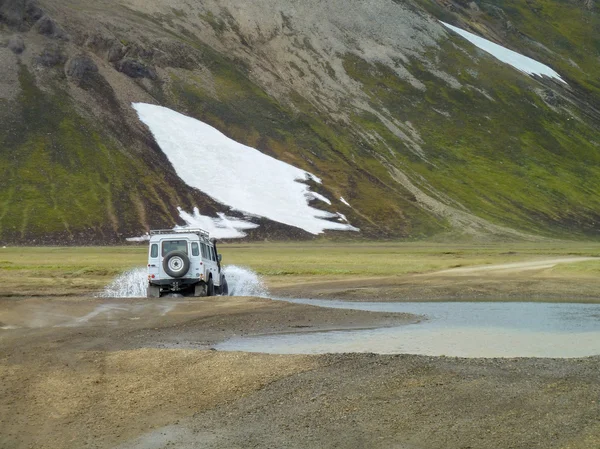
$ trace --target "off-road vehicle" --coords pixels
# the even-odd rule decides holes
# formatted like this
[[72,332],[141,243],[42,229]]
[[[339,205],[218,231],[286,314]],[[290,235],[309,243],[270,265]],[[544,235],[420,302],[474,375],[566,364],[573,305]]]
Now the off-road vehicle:
[[190,296],[212,296],[216,294],[228,295],[228,287],[221,265],[221,256],[217,251],[215,239],[209,239],[209,232],[199,229],[184,229],[180,230],[154,230],[150,232],[148,260],[148,282],[147,297],[158,297],[171,293],[177,293]]

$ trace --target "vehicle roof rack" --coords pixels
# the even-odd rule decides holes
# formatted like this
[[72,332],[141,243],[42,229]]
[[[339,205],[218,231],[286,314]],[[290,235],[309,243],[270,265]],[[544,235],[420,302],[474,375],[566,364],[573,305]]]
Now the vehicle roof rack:
[[205,237],[203,238],[209,239],[209,232],[206,231],[199,228],[183,228],[179,229],[172,229],[152,230],[148,233],[151,235],[178,234],[196,234],[200,237]]

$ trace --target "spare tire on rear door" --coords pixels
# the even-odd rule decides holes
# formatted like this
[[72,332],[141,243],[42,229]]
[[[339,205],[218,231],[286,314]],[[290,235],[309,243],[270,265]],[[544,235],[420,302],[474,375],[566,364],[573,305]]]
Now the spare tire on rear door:
[[190,262],[188,256],[184,252],[180,251],[172,251],[165,256],[163,262],[163,268],[166,274],[174,278],[180,278],[184,276],[188,271],[190,266]]

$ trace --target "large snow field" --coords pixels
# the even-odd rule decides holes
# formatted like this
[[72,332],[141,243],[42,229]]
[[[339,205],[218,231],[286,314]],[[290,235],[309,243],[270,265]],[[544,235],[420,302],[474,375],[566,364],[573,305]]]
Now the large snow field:
[[559,74],[549,67],[535,60],[525,56],[473,34],[462,29],[440,21],[446,27],[460,35],[481,49],[503,62],[510,65],[519,70],[530,75],[542,75],[554,78],[564,83],[566,82],[561,78]]
[[[264,154],[255,149],[232,140],[216,129],[207,124],[164,107],[142,103],[133,103],[141,121],[147,125],[179,176],[185,183],[200,190],[219,202],[231,208],[249,215],[263,217],[284,224],[300,228],[312,234],[318,234],[327,229],[359,231],[349,224],[325,220],[338,216],[309,206],[308,201],[315,199],[331,204],[328,199],[310,189],[308,185],[301,182],[311,180],[321,184],[320,179],[312,174]],[[217,238],[242,237],[244,230],[257,225],[221,214],[218,218],[202,216],[197,209],[191,214],[180,210],[181,217],[191,226],[201,226]]]

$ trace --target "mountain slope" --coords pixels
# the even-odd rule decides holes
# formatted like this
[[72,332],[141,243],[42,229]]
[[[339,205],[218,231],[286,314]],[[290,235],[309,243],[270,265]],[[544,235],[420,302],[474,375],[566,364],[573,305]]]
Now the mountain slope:
[[[599,16],[592,2],[507,0],[499,2],[357,0],[320,2],[206,0],[201,2],[123,0],[119,2],[80,0],[27,2],[23,0],[0,0],[0,87],[0,240],[7,242],[108,242],[181,221],[177,207],[190,212],[197,205],[204,216],[220,212],[242,216],[183,183],[131,106],[133,102],[159,104],[208,123],[235,140],[320,177],[323,184],[310,184],[312,190],[332,200],[332,205],[316,200],[319,209],[344,213],[362,236],[380,238],[418,238],[442,233],[519,238],[534,236],[597,237],[600,212],[600,145]],[[566,81],[529,76],[489,55],[442,25],[439,20],[468,30],[552,67]],[[250,236],[303,237],[303,231],[263,220]]]

